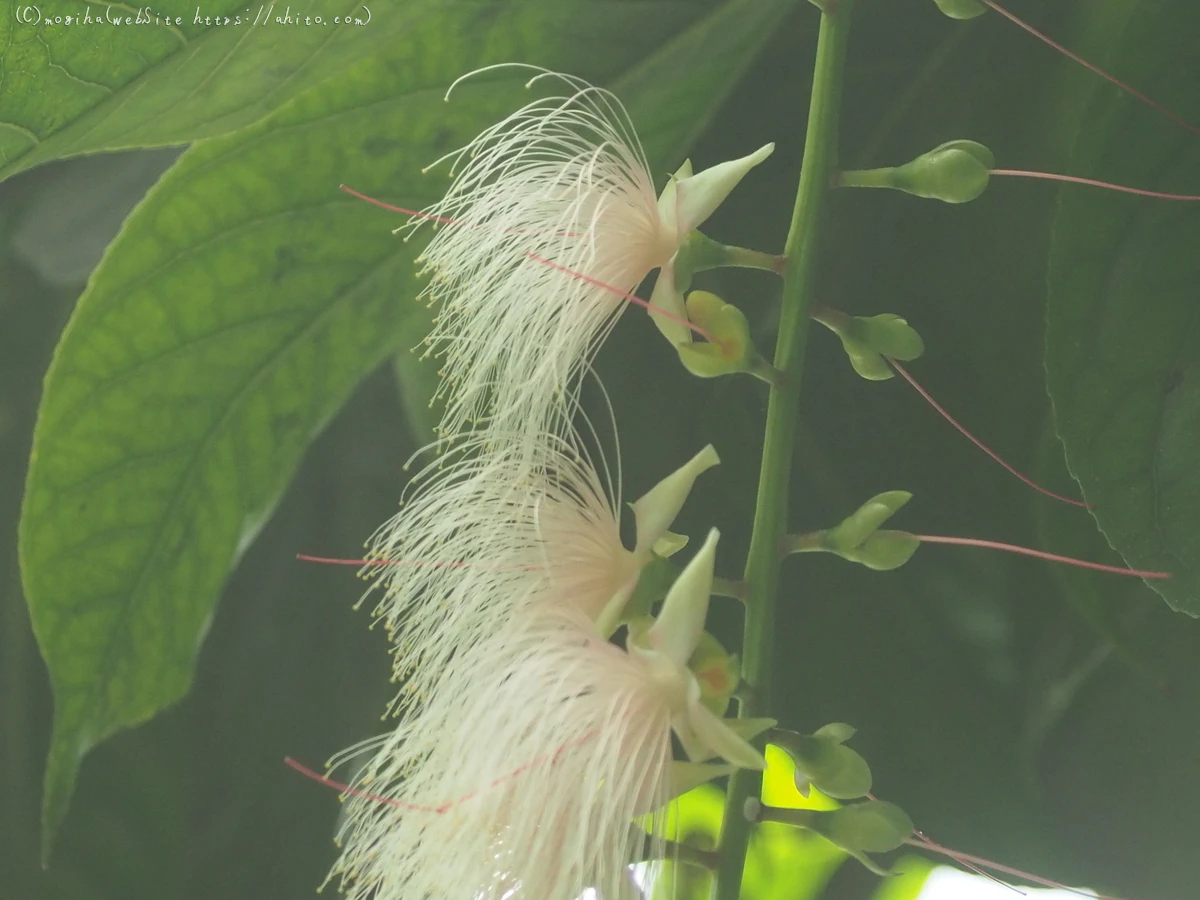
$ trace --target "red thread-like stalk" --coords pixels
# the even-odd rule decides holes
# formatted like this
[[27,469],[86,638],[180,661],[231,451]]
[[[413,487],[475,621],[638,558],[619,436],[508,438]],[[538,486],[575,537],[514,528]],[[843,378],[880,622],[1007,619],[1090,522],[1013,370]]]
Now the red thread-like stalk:
[[[705,330],[684,318],[675,315],[665,310],[654,307],[647,301],[633,294],[528,251],[525,255],[534,261],[612,293],[623,299],[685,327],[709,341],[715,341]],[[353,196],[381,208],[407,215],[461,227],[465,224],[452,219],[439,217],[386,203],[358,192],[345,185],[340,185],[340,189]],[[567,232],[566,236],[576,236]]]
[[1148,106],[1165,115],[1190,132],[1200,135],[1200,129],[1139,91],[1111,75],[1036,29],[1013,14],[993,0],[979,0],[985,5],[1049,46],[1111,83]]
[[1025,170],[1007,169],[994,169],[989,171],[989,175],[1045,180],[1103,188],[1117,192],[1164,200],[1192,202],[1200,201],[1200,195],[1193,195],[1154,191],[1126,186],[1095,179],[1052,173]]
[[912,534],[912,536],[921,542],[974,547],[999,550],[1098,571],[1122,575],[1135,576],[1147,579],[1166,579],[1171,577],[1170,573],[1155,571],[1147,571],[1102,564],[1001,542],[979,539],[949,536]]
[[[365,798],[389,806],[416,811],[443,814],[456,806],[477,796],[479,792],[471,792],[455,800],[435,806],[425,806],[405,803],[358,789],[320,774],[290,757],[285,757],[283,763],[301,774],[319,783],[348,795]],[[563,745],[551,753],[543,755],[490,782],[486,789],[495,788],[539,764],[548,760],[553,763],[565,752],[587,743],[599,734],[600,730],[596,729],[573,741]]]
[[1090,504],[1061,495],[1041,486],[1017,470],[964,427],[943,407],[894,359],[887,358],[892,367],[945,419],[980,449],[1009,472],[1027,485],[1041,493],[1052,498],[1077,507],[1090,508]]
[[[454,568],[469,567],[483,568],[484,564],[459,561],[427,561],[352,559],[317,557],[305,554],[296,554],[296,558],[303,561],[323,564],[355,566],[421,566]],[[498,571],[539,571],[544,567],[536,566],[487,566],[487,570]]]
[[919,831],[913,830],[917,838],[905,841],[908,845],[929,850],[949,857],[968,867],[980,866],[1018,878],[1040,886],[1068,892],[1093,900],[1125,900],[1115,896],[1086,892],[1068,885],[974,855],[949,848],[932,840]]

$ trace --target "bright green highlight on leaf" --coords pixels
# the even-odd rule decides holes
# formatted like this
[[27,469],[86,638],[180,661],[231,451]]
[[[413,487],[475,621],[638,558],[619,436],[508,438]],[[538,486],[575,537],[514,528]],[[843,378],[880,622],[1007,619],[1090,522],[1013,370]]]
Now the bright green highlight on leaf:
[[[789,827],[765,824],[760,826],[748,850],[743,888],[746,900],[808,900],[819,896],[829,880],[846,859],[846,854],[819,836]],[[724,797],[720,788],[706,784],[680,797],[668,812],[667,837],[704,848],[713,847],[720,829]],[[763,779],[763,796],[773,805],[813,809],[837,809],[837,804],[814,791],[807,799],[799,795],[794,786],[791,761],[780,749],[767,745],[768,768]],[[707,898],[712,876],[693,866],[668,864],[654,896],[660,898]]]
[[843,745],[856,731],[843,723],[833,723],[820,728],[812,736],[777,730],[770,735],[772,742],[784,749],[795,763],[795,785],[801,796],[807,796],[811,787],[815,787],[827,796],[845,800],[863,797],[870,792],[872,784],[871,772],[865,760],[858,753]]

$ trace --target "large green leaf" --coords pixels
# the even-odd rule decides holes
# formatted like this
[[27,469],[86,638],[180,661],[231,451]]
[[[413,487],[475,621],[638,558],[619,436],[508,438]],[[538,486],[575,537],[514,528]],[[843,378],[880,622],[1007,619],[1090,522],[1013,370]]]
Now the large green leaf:
[[[419,28],[430,12],[446,5],[438,0],[415,0],[380,11],[364,25],[334,24],[333,18],[366,20],[365,6],[346,0],[324,4],[308,0],[266,16],[269,6],[250,6],[226,0],[201,7],[178,0],[154,6],[151,16],[130,7],[70,2],[43,7],[8,0],[0,4],[0,57],[6,77],[0,81],[0,178],[49,160],[98,151],[181,143],[228,132],[257,120],[303,91]],[[452,5],[466,10],[494,5],[494,0],[458,0]],[[294,21],[320,15],[323,24],[282,24],[288,11]],[[53,19],[80,18],[70,24],[55,24]]]
[[[465,84],[451,105],[442,102],[446,84],[467,69],[498,60],[527,59],[610,80],[642,58],[659,79],[677,82],[669,123],[703,120],[791,1],[737,0],[698,20],[696,5],[673,3],[592,3],[508,6],[504,17],[479,16],[480,4],[455,4],[422,20],[421,34],[295,98],[267,119],[231,135],[202,141],[187,152],[131,215],[89,284],[55,354],[37,426],[21,528],[22,565],[34,628],[51,674],[57,708],[44,797],[43,845],[47,850],[69,802],[80,761],[89,748],[120,728],[143,721],[187,693],[196,657],[227,572],[266,520],[311,439],[365,375],[393,351],[417,343],[426,325],[423,307],[414,305],[413,250],[391,236],[394,217],[337,193],[339,180],[410,207],[430,202],[442,181],[420,176],[420,168],[523,100],[523,73]],[[679,90],[692,76],[685,61],[697,52],[717,66],[697,90]],[[673,129],[650,122],[650,130],[666,141]],[[635,80],[625,86],[635,95],[646,87]],[[675,145],[689,135],[675,128]]]
[[[81,0],[45,7],[4,0],[0,3],[0,61],[5,77],[0,80],[0,179],[53,159],[100,151],[184,143],[233,131],[263,118],[295,96],[369,57],[435,28],[447,14],[464,21],[536,14],[538,29],[576,33],[582,42],[611,39],[611,28],[646,5],[622,1],[579,16],[577,3],[548,4],[542,0],[409,0],[375,7],[352,0],[302,0],[298,4],[249,6],[229,0],[199,7],[184,0],[167,0],[151,10],[90,4]],[[671,11],[686,15],[693,4],[677,0],[653,4],[655,18]],[[73,18],[72,24],[57,24],[46,17]],[[593,34],[574,31],[595,26]]]
[[[1109,542],[1133,567],[1171,572],[1171,579],[1149,582],[1175,609],[1200,616],[1200,308],[1196,301],[1200,274],[1200,215],[1195,205],[1119,195],[1095,189],[1069,187],[1063,190],[1051,247],[1045,364],[1057,429],[1065,445],[1067,461]],[[1163,191],[1200,193],[1200,138],[1105,84],[1095,91],[1083,114],[1070,163],[1070,173]],[[1192,72],[1200,29],[1200,8],[1183,0],[1128,1],[1124,19],[1108,12],[1109,68],[1188,119],[1200,120],[1200,83],[1180,74]]]

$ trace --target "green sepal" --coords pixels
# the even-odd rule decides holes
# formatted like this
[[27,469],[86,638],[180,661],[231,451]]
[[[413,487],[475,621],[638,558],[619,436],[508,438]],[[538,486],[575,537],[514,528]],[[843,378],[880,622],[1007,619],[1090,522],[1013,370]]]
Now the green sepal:
[[985,13],[988,9],[978,0],[934,0],[942,13],[951,18],[959,20],[969,20]]
[[680,568],[661,555],[655,554],[641,570],[637,583],[626,604],[621,616],[621,622],[627,623],[642,619],[648,619],[654,606],[661,603],[680,572]]
[[884,357],[908,361],[918,358],[924,351],[924,344],[918,332],[902,317],[888,313],[868,317],[850,316],[835,310],[821,310],[812,317],[837,334],[856,373],[868,380],[879,381],[894,378],[894,372]]
[[876,875],[883,877],[892,877],[901,873],[882,867],[868,856],[868,855],[862,852],[843,849],[849,856],[855,859],[869,871]]
[[765,807],[755,797],[746,802],[745,811],[747,818],[755,822],[773,822],[806,829],[821,835],[876,874],[889,875],[893,873],[880,867],[865,854],[887,852],[897,849],[907,841],[913,832],[912,822],[900,808],[884,801],[871,800],[853,804],[834,810],[823,810]]
[[795,763],[795,785],[802,796],[808,797],[810,787],[814,786],[827,796],[843,800],[856,799],[869,794],[872,784],[872,777],[868,764],[860,755],[842,744],[855,732],[853,728],[843,723],[833,723],[810,735],[778,733],[772,735],[770,741],[785,751]]
[[675,345],[682,363],[691,373],[699,377],[714,377],[743,372],[749,373],[775,384],[774,370],[758,353],[753,344],[747,319],[737,307],[726,303],[717,295],[704,291],[693,291],[687,296],[686,305],[688,319],[706,332],[711,340],[704,342],[688,342]]
[[[706,631],[701,634],[699,641],[688,662],[688,668],[695,677],[701,691],[701,702],[717,716],[724,716],[740,683],[740,660],[736,654],[730,654],[716,638]],[[739,736],[748,741],[777,724],[773,719],[739,719],[726,722]],[[644,643],[644,636],[655,621],[648,612],[644,615],[628,618],[625,623],[631,637],[636,642]],[[746,730],[745,725],[750,725],[749,733],[742,733]]]
[[845,723],[835,722],[823,726],[814,732],[813,736],[818,737],[831,739],[839,743],[843,743],[851,738],[857,733],[857,729]]
[[910,559],[920,545],[920,538],[906,532],[895,530],[879,530],[881,526],[911,499],[912,495],[905,491],[891,491],[874,496],[835,527],[806,534],[788,536],[782,543],[786,553],[823,551],[834,553],[848,560],[878,571],[887,571],[900,567]]
[[906,532],[894,530],[880,530],[871,535],[859,546],[840,553],[843,558],[865,566],[876,571],[889,571],[904,565],[914,554],[922,542],[916,537]]
[[890,188],[928,199],[935,199],[950,203],[963,203],[975,199],[986,189],[995,161],[994,156],[987,147],[977,142],[966,140],[955,140],[942,144],[901,166],[864,170],[843,171],[837,175],[837,185],[846,187]]
[[748,742],[752,742],[759,736],[765,732],[776,727],[778,723],[777,719],[763,717],[761,718],[742,718],[725,720],[727,725],[737,735]]
[[694,230],[685,239],[676,254],[674,260],[674,270],[677,287],[681,290],[686,290],[696,272],[707,270],[727,265],[728,247],[707,237],[698,230]]
[[659,540],[654,543],[652,550],[657,557],[668,558],[676,553],[680,550],[686,547],[689,541],[689,536],[667,531]]
[[706,631],[702,634],[699,642],[688,663],[688,668],[696,678],[701,690],[701,702],[718,716],[723,717],[740,682],[740,660],[736,654],[730,654],[716,638]]
[[737,771],[737,767],[729,764],[698,763],[687,761],[672,761],[668,773],[668,799],[674,799],[691,790],[717,778],[726,777]]
[[821,813],[816,820],[816,831],[838,846],[850,852],[887,852],[901,847],[913,832],[913,823],[900,807],[885,801],[871,800],[848,805],[838,809]]
[[920,197],[956,204],[970,201],[982,194],[988,185],[990,171],[995,165],[994,155],[983,145],[969,140],[955,140],[943,144],[893,171],[892,187]]
[[912,493],[905,491],[888,491],[872,497],[834,528],[827,531],[827,549],[842,554],[860,547],[889,519],[912,499]]

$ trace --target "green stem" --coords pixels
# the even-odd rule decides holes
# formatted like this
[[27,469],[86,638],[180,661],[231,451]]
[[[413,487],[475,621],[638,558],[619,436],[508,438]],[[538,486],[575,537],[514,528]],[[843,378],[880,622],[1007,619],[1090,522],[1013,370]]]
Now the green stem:
[[693,231],[680,250],[676,263],[678,272],[681,268],[692,273],[723,267],[738,267],[759,269],[782,274],[786,265],[786,257],[738,246],[728,245],[715,241],[698,231]]
[[[740,717],[763,717],[770,709],[769,682],[772,665],[775,611],[780,561],[779,544],[786,531],[790,471],[810,313],[814,305],[814,284],[820,256],[819,242],[826,199],[837,163],[838,118],[852,0],[843,0],[822,14],[800,180],[786,246],[781,318],[774,364],[785,376],[781,385],[770,389],[764,444],[753,529],[745,573],[748,590],[742,654],[743,677],[750,690],[746,702],[739,702]],[[761,793],[761,772],[740,769],[730,780],[719,847],[720,861],[713,887],[714,900],[736,900],[739,896],[751,828],[744,812],[746,799]]]
[[714,576],[711,590],[713,595],[733,598],[745,602],[747,587],[745,582],[739,580],[723,578],[719,576]]
[[893,175],[895,171],[894,167],[845,171],[834,173],[832,177],[834,185],[838,187],[888,188],[895,187]]
[[761,269],[779,274],[783,272],[786,265],[786,258],[782,255],[769,254],[764,252],[735,246],[726,246],[727,255],[724,266]]
[[788,555],[796,553],[829,551],[830,547],[823,531],[802,534],[786,535],[780,541],[780,555]]

